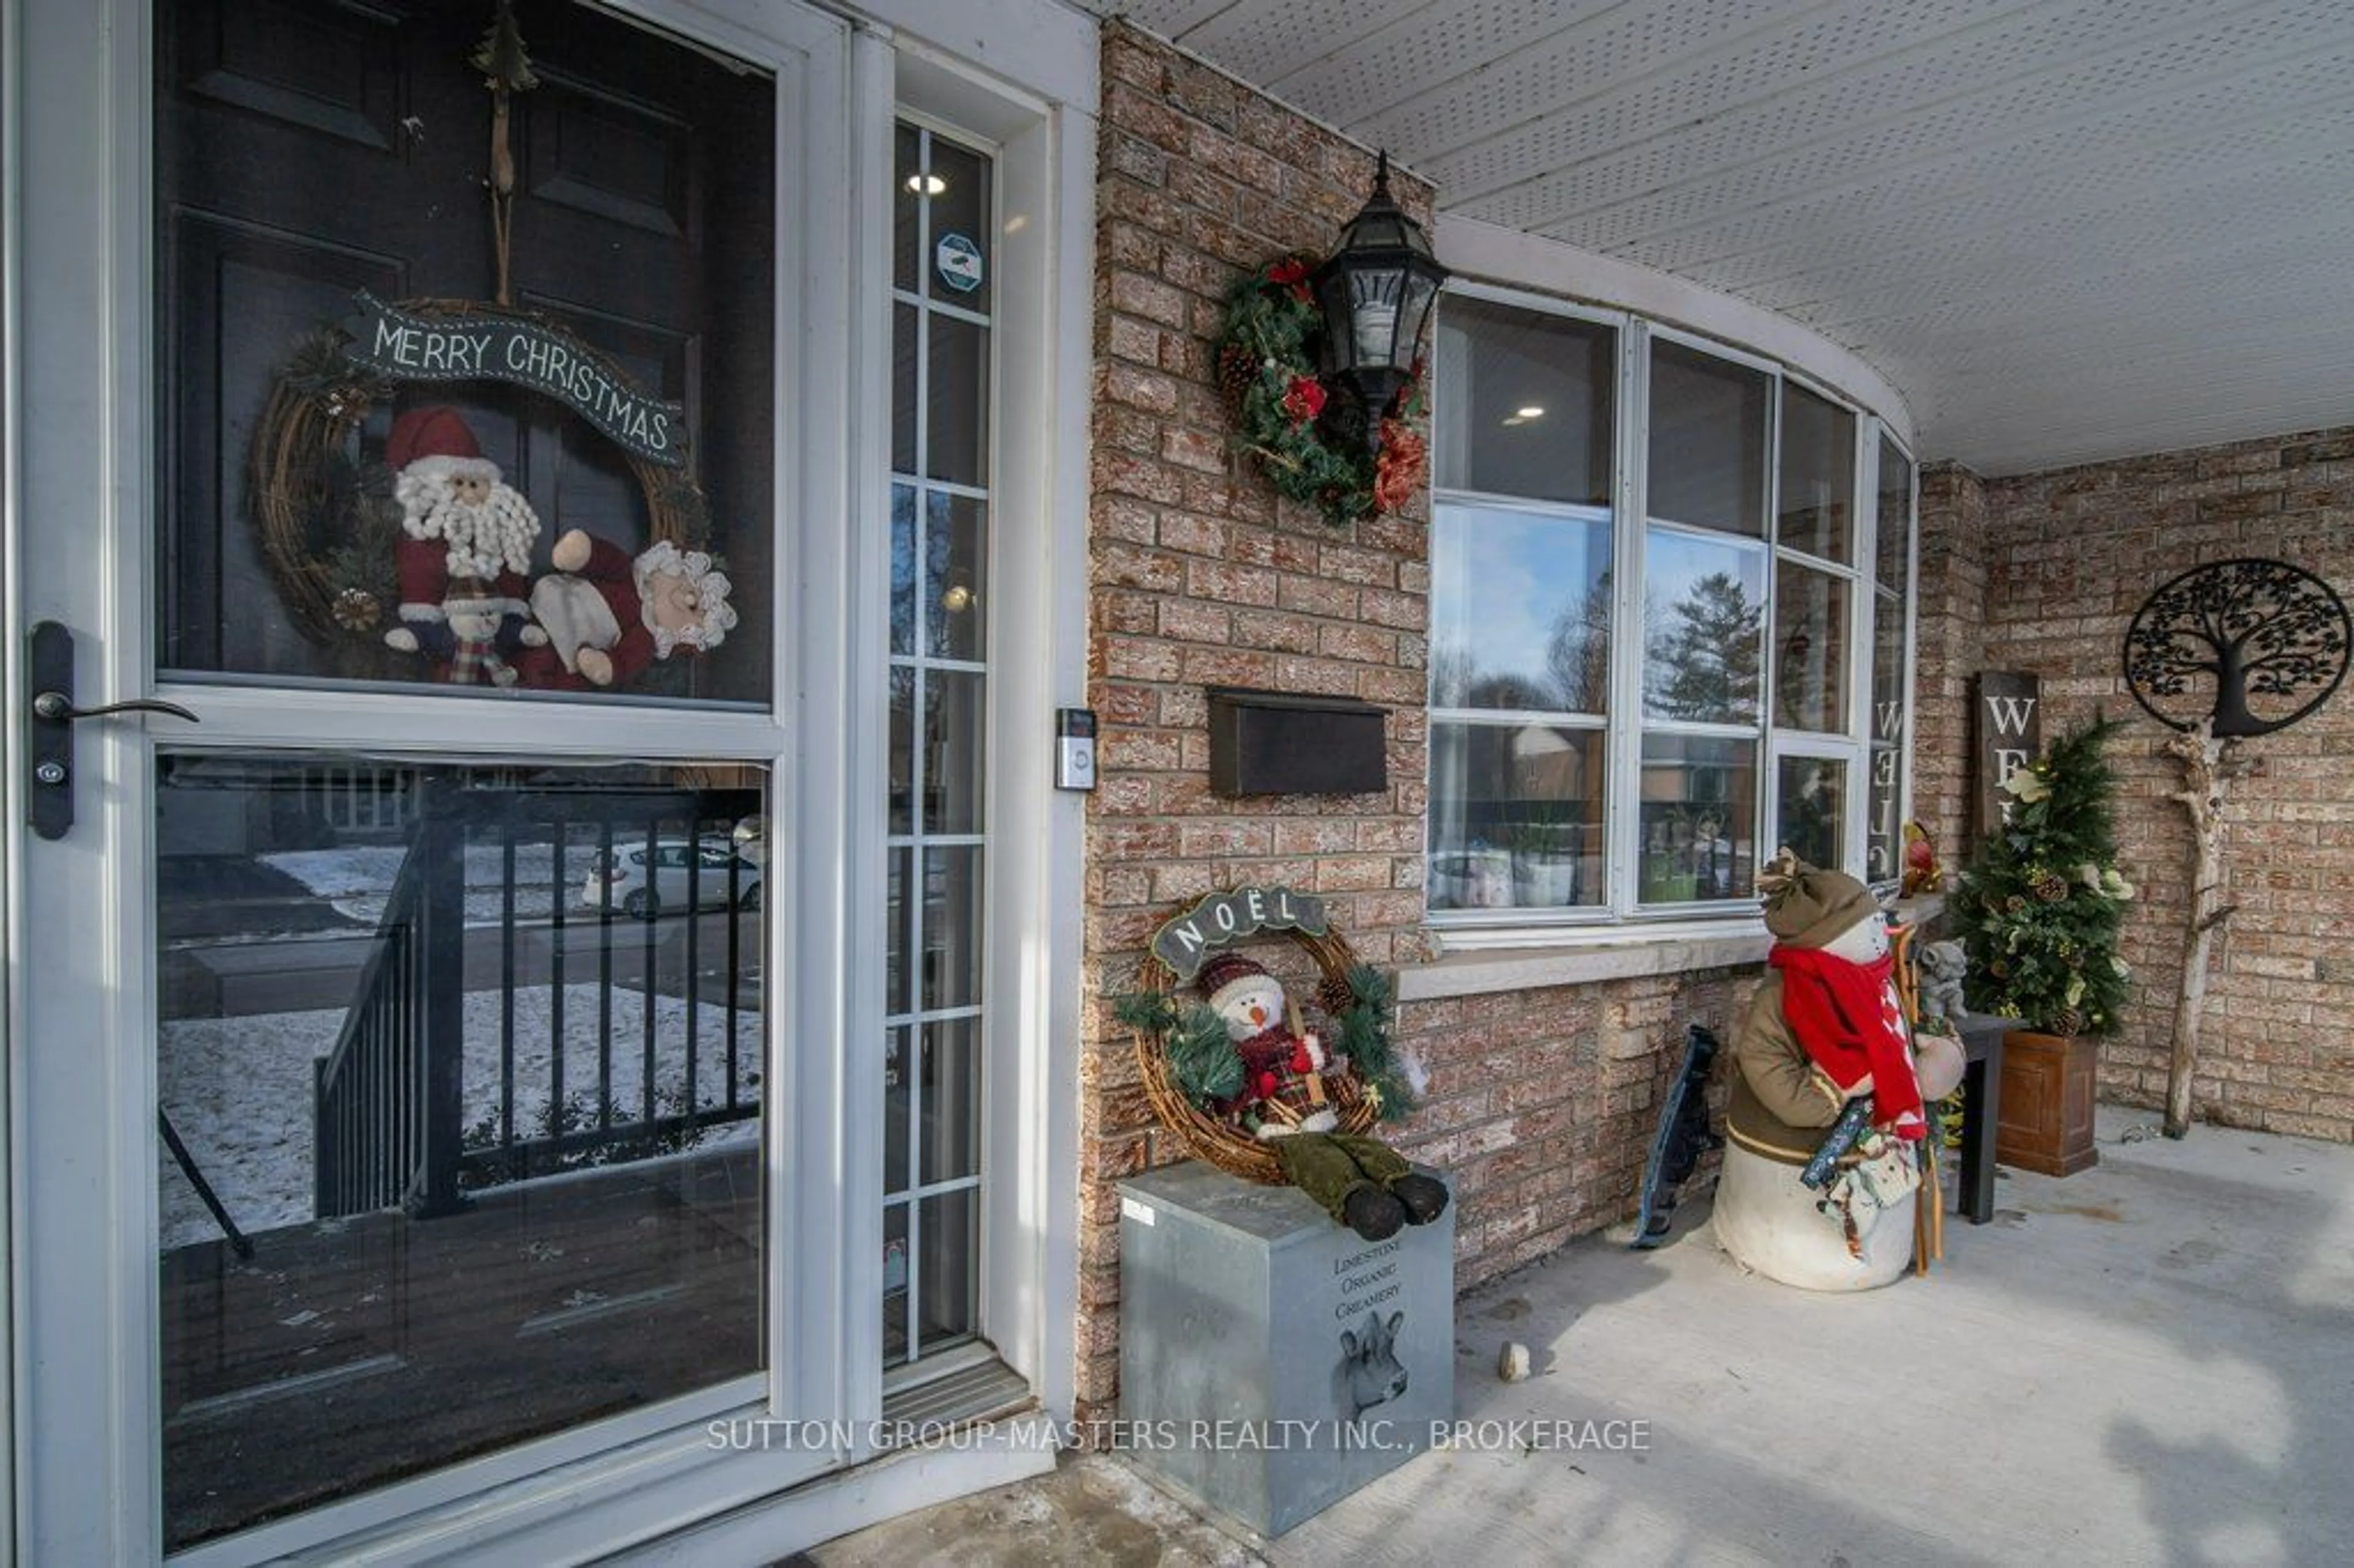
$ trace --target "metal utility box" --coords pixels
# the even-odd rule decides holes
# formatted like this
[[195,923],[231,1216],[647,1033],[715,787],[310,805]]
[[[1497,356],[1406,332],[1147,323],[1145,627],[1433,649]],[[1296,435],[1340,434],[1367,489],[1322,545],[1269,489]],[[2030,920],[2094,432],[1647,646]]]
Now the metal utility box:
[[1211,785],[1214,793],[1226,796],[1259,794],[1363,794],[1386,789],[1385,709],[1348,698],[1214,686],[1207,689]]
[[1278,1535],[1424,1450],[1453,1413],[1453,1204],[1438,1220],[1372,1244],[1331,1219],[1299,1191],[1246,1182],[1198,1161],[1150,1172],[1121,1185],[1121,1425],[1129,1457],[1197,1499],[1267,1536]]

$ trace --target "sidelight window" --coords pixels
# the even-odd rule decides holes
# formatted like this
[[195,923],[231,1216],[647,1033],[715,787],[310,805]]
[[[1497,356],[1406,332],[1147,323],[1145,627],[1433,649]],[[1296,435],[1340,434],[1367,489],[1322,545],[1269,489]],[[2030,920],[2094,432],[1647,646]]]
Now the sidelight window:
[[896,132],[890,657],[889,910],[885,1042],[884,1352],[886,1368],[910,1367],[975,1339],[980,1292],[983,1009],[981,910],[988,845],[984,782],[989,693],[990,415],[993,160],[928,128],[903,122]]

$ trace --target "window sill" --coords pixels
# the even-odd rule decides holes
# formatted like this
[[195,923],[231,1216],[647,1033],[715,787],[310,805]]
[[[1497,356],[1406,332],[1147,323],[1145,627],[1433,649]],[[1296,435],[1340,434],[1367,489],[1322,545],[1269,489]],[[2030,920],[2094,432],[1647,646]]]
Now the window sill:
[[1397,980],[1401,1002],[1642,978],[1762,963],[1772,941],[1759,920],[1697,928],[1688,926],[1631,930],[1617,927],[1606,936],[1578,934],[1547,945],[1490,948],[1450,954],[1432,963],[1403,969]]

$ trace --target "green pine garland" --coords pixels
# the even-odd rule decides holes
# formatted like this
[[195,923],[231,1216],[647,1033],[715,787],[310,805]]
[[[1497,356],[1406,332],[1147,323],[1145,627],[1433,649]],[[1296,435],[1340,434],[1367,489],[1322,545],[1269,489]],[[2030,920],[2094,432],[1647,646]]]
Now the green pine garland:
[[1980,843],[1949,907],[1969,958],[1965,989],[1972,1010],[2016,1017],[2050,1033],[2099,1034],[2115,1030],[2130,972],[2116,954],[2123,906],[2137,891],[2116,868],[2111,810],[2115,784],[2102,747],[2121,725],[2096,715],[2094,722],[2061,737],[2003,785],[2012,798],[2009,821]]
[[1389,1036],[1394,1014],[1394,987],[1389,976],[1369,965],[1361,963],[1351,968],[1346,978],[1354,1000],[1337,1021],[1338,1050],[1348,1056],[1354,1071],[1374,1095],[1379,1120],[1400,1120],[1415,1107],[1415,1096],[1392,1047]]
[[1182,1007],[1167,993],[1147,992],[1119,997],[1115,1003],[1115,1015],[1129,1028],[1161,1036],[1164,1054],[1180,1088],[1204,1107],[1234,1098],[1245,1087],[1242,1060],[1233,1048],[1225,1022],[1205,1002]]
[[1336,431],[1318,375],[1323,323],[1307,284],[1317,262],[1304,254],[1291,253],[1238,280],[1230,290],[1215,366],[1241,450],[1250,454],[1280,494],[1320,507],[1328,522],[1340,526],[1395,509],[1420,484],[1427,450],[1416,424],[1423,411],[1422,377],[1417,374],[1399,393],[1393,410],[1384,410],[1381,451]]

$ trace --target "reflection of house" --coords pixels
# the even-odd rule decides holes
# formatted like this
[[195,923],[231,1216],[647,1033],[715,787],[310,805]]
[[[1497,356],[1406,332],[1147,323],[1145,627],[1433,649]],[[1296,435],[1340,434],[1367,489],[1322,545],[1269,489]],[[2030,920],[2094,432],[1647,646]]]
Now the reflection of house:
[[[235,854],[358,843],[398,842],[414,821],[415,801],[406,776],[354,760],[321,762],[274,780],[266,791],[253,789],[252,769],[240,758],[197,759],[185,769],[183,785],[170,799],[164,853],[172,854]],[[207,775],[220,779],[217,790],[201,788]]]
[[1532,724],[1514,733],[1510,747],[1511,762],[1511,794],[1516,798],[1585,801],[1589,797],[1585,750],[1552,727]]

